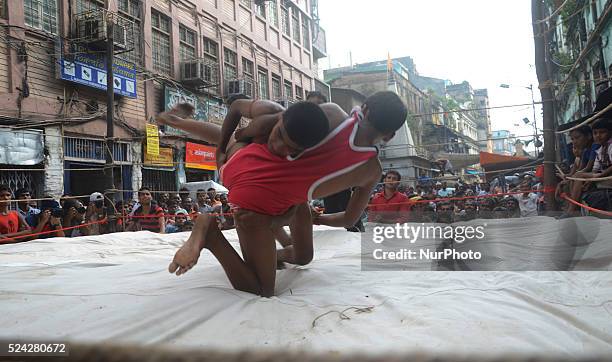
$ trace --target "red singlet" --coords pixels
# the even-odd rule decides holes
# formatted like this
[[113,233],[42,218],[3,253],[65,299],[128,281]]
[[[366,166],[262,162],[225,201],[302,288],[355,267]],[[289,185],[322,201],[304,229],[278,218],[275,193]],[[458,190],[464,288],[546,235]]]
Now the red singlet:
[[356,112],[335,129],[320,143],[306,150],[296,158],[289,157],[283,158],[270,153],[266,144],[251,144],[236,152],[220,171],[224,185],[229,189],[228,201],[236,207],[270,215],[281,215],[291,207],[310,200],[316,187],[324,182],[349,172],[358,167],[377,155],[377,147],[359,147],[354,145],[354,139],[357,132],[360,113]]

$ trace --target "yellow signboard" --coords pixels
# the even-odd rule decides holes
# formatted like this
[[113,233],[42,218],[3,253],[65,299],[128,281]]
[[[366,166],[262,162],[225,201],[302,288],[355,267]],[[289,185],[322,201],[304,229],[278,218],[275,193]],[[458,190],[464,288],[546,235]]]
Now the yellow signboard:
[[152,155],[148,153],[145,153],[144,158],[144,164],[149,166],[170,167],[174,167],[173,154],[173,149],[165,147],[159,147],[159,156]]
[[160,152],[159,143],[159,133],[157,125],[151,124],[146,124],[146,136],[147,134],[146,143],[146,154],[157,156],[159,156]]

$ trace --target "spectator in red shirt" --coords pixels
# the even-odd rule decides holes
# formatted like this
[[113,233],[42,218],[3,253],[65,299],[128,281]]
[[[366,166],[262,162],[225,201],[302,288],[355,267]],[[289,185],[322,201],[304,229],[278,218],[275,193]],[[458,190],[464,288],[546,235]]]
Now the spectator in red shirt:
[[146,187],[142,187],[138,192],[138,196],[140,205],[134,212],[133,218],[128,226],[128,231],[143,230],[165,234],[165,221],[163,209],[157,205],[157,202],[153,201],[150,190]]
[[9,204],[12,197],[12,191],[8,185],[0,185],[0,244],[7,243],[13,243],[26,240],[23,236],[30,234],[30,229],[22,215],[20,215],[18,211],[9,210]]
[[409,209],[408,198],[405,194],[398,192],[401,176],[397,171],[391,170],[386,173],[384,180],[384,187],[382,192],[375,194],[371,201],[369,208],[369,221],[383,223],[400,223],[408,220]]

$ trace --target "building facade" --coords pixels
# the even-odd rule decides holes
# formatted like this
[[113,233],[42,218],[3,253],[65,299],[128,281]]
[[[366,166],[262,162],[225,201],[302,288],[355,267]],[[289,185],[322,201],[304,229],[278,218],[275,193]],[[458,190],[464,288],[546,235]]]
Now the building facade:
[[510,133],[510,131],[506,130],[497,130],[492,132],[493,153],[510,156],[512,156],[516,153],[515,144],[516,140],[515,135]]
[[612,35],[612,17],[610,10],[612,3],[606,0],[571,0],[566,2],[556,1],[547,2],[546,14],[549,18],[548,25],[549,30],[545,34],[548,46],[547,53],[547,61],[553,85],[552,89],[555,99],[555,111],[556,123],[560,125],[574,121],[592,112],[597,96],[605,89],[611,85],[610,80],[612,73],[612,45],[608,40]]
[[196,120],[220,124],[226,113],[225,99],[235,93],[242,93],[254,98],[271,99],[285,105],[305,98],[308,91],[325,88],[325,84],[317,79],[317,60],[326,56],[325,33],[318,25],[318,0],[201,0],[36,0],[0,1],[0,106],[3,110],[0,120],[0,144],[14,142],[21,132],[41,140],[43,151],[20,160],[0,159],[2,171],[0,182],[9,182],[14,188],[27,186],[42,194],[57,196],[66,193],[81,195],[104,190],[104,178],[107,95],[106,90],[106,50],[108,43],[108,24],[112,23],[114,58],[114,138],[113,161],[115,188],[128,192],[144,185],[156,190],[176,190],[181,183],[215,178],[215,169],[206,159],[214,154],[214,148],[175,129],[161,127],[159,134],[159,154],[149,153],[145,140],[145,126],[152,122],[155,115],[179,102],[188,102],[196,106]]

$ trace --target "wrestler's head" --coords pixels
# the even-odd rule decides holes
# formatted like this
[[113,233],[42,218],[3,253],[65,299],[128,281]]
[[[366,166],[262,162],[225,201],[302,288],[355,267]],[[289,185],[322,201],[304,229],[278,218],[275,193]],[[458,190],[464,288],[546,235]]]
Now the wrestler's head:
[[378,92],[366,99],[362,107],[362,111],[364,115],[362,125],[367,128],[372,128],[377,135],[376,139],[373,139],[374,143],[387,142],[393,138],[397,130],[405,123],[407,116],[407,109],[405,105],[398,95],[389,91]]
[[279,120],[272,130],[268,140],[268,149],[272,153],[282,157],[296,155],[320,142],[326,137],[329,132],[329,122],[325,114],[319,106],[315,104],[307,102],[300,102],[291,106],[284,112],[280,114]]

